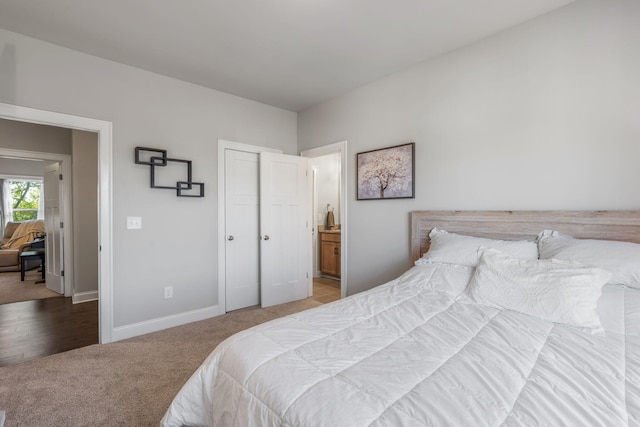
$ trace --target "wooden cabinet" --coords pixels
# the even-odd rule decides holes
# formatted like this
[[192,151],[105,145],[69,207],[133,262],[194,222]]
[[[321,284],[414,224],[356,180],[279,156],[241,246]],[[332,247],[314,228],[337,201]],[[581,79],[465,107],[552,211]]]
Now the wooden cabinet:
[[335,233],[319,232],[319,242],[320,246],[319,257],[320,272],[329,275],[337,277],[341,277],[341,237],[340,233]]

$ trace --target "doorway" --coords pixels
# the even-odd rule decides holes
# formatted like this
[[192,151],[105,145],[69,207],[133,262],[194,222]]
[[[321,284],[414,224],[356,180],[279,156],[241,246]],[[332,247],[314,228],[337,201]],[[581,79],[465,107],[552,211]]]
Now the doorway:
[[[347,169],[347,141],[339,142],[301,152],[301,156],[310,158],[315,177],[313,202],[314,244],[313,242],[314,277],[330,277],[339,282],[341,299],[347,296],[347,215],[346,203],[347,189],[346,183]],[[327,271],[329,274],[323,274],[321,270]],[[326,267],[321,269],[320,262]],[[339,272],[339,276],[335,273]]]
[[[99,343],[111,343],[113,330],[112,286],[112,261],[111,216],[112,132],[112,124],[108,122],[64,114],[0,103],[0,118],[9,120],[40,124],[92,132],[97,133],[98,163],[98,232],[99,252],[98,259],[99,331]],[[73,274],[72,257],[68,257],[69,265],[66,260],[64,266],[66,274]],[[72,238],[68,238],[65,242],[65,252],[72,253]],[[63,175],[66,163],[69,170],[71,166],[68,162],[63,162]],[[12,150],[12,153],[20,155],[20,150]],[[71,197],[70,191],[67,197]]]
[[[76,303],[98,299],[98,253],[97,168],[97,135],[93,133],[10,120],[0,119],[0,128],[13,139],[13,144],[30,144],[32,148],[44,151],[16,150],[4,147],[0,148],[1,172],[8,171],[17,174],[21,168],[42,182],[40,204],[43,211],[37,215],[44,220],[46,234],[46,288],[71,299]],[[49,144],[53,144],[61,153],[46,151]],[[12,207],[5,207],[8,213]],[[4,218],[5,223],[11,218]]]
[[[11,135],[11,142],[2,145],[24,146],[44,151],[16,151],[4,147],[0,149],[3,172],[29,172],[41,182],[39,202],[37,207],[38,217],[45,225],[46,268],[36,262],[31,270],[24,272],[2,272],[3,303],[0,307],[0,318],[13,320],[0,323],[0,347],[4,350],[0,356],[0,366],[22,362],[98,343],[97,216],[97,154],[97,139],[95,134],[85,142],[93,156],[82,155],[74,148],[81,143],[74,138],[77,131],[68,129],[0,119],[3,136]],[[26,192],[11,193],[11,203],[4,206],[9,217],[4,219],[18,222],[33,218],[20,215],[25,209],[16,209]],[[91,240],[91,247],[78,247],[77,239]],[[47,152],[50,146],[64,150],[65,154]],[[84,173],[77,167],[85,163],[91,173]],[[72,181],[74,192],[78,190],[82,196],[64,197],[71,195]],[[65,253],[65,242],[71,243],[72,253]],[[65,264],[75,270],[63,276]],[[94,226],[88,228],[80,225],[90,220]],[[30,331],[28,341],[21,333],[26,330]],[[82,191],[85,184],[90,187],[90,191]],[[96,258],[93,264],[85,262],[91,258]],[[7,180],[7,190],[13,181]],[[68,165],[72,165],[70,174]]]

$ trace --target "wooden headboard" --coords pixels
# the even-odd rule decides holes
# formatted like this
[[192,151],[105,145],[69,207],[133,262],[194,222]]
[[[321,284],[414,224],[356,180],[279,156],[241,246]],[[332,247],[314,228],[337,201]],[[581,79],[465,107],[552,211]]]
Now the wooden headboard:
[[479,237],[509,240],[535,239],[539,232],[545,229],[555,230],[579,238],[626,241],[640,243],[640,211],[413,211],[411,215],[411,251],[412,263],[428,250],[429,246],[428,234],[433,227],[439,227],[451,232]]

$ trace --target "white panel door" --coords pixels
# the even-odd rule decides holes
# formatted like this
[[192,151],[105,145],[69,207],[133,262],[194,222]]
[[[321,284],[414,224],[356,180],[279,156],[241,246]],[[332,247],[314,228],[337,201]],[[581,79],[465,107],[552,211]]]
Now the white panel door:
[[63,235],[61,227],[62,216],[62,183],[60,180],[60,163],[56,163],[45,168],[44,173],[45,225],[46,238],[45,242],[46,250],[45,258],[46,272],[46,287],[51,290],[64,295],[64,281],[61,273],[63,268]]
[[310,268],[310,251],[311,247],[309,187],[308,172],[308,158],[270,153],[260,153],[260,232],[261,236],[260,251],[261,257],[260,264],[261,306],[265,307],[301,299],[308,297],[308,286],[311,279]]
[[225,157],[225,248],[226,312],[260,303],[259,264],[259,235],[258,226],[259,222],[258,169],[259,154],[226,149]]

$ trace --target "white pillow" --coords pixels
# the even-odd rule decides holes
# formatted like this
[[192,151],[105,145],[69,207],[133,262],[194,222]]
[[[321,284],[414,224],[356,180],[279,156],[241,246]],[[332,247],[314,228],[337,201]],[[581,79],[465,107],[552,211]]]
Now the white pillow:
[[640,244],[605,240],[578,239],[562,234],[556,231],[546,230],[538,235],[538,244],[540,259],[547,259],[551,258],[574,261],[584,264],[609,270],[613,275],[610,284],[621,284],[631,287],[640,289]]
[[541,318],[548,321],[574,326],[589,328],[601,328],[597,308],[602,286],[611,278],[611,273],[605,270],[569,262],[554,260],[531,261],[513,258],[494,250],[485,250],[465,292],[467,298],[478,304],[512,310]]
[[432,262],[454,264],[459,264],[474,267],[478,264],[480,247],[496,249],[514,257],[525,259],[538,259],[538,248],[535,242],[522,240],[516,241],[509,241],[475,237],[450,233],[442,229],[436,227],[431,230],[429,235],[430,239],[430,247],[427,253],[421,258],[414,263],[418,265]]

